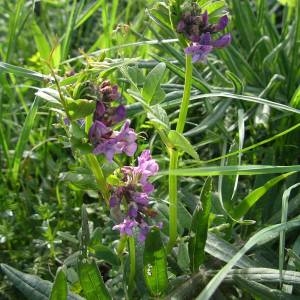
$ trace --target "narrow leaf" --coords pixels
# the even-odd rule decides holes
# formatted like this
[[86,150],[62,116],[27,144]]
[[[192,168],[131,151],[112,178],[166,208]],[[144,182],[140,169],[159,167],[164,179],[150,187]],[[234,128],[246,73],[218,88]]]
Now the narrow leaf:
[[144,256],[143,254],[144,262],[144,275],[147,287],[152,295],[157,296],[162,295],[168,286],[167,267],[167,263],[166,254],[161,238],[159,230],[157,228],[153,228],[149,233],[146,239],[145,243]]
[[39,99],[36,97],[33,102],[31,106],[30,110],[27,116],[26,117],[22,130],[17,143],[15,151],[13,160],[12,175],[12,179],[13,183],[16,183],[18,178],[20,167],[22,156],[28,142],[32,127],[33,127],[39,104]]
[[193,147],[190,143],[187,138],[186,138],[181,134],[173,130],[171,130],[168,135],[168,138],[171,143],[172,144],[177,148],[187,153],[192,157],[197,160],[199,157],[198,153],[195,151]]
[[199,266],[204,262],[205,250],[204,252],[207,237],[208,225],[209,216],[211,208],[211,198],[212,182],[212,178],[208,177],[205,182],[200,195],[200,200],[195,210],[192,218],[192,222],[189,235],[190,239],[188,245],[189,254],[190,260],[190,265],[192,272],[198,271]]
[[[46,280],[44,280],[34,275],[23,273],[6,264],[0,264],[1,270],[3,271],[10,281],[12,281],[16,288],[25,295],[28,299],[33,300],[48,300],[51,292],[52,287],[52,283]],[[78,295],[69,292],[67,299],[70,300],[85,300]]]
[[267,183],[251,192],[237,207],[236,206],[232,212],[232,214],[233,218],[238,219],[245,215],[254,204],[267,192],[276,184],[282,180],[293,174],[294,174],[294,172],[290,172],[290,173],[283,174],[271,179]]
[[82,289],[87,300],[102,300],[111,299],[111,298],[96,264],[95,261],[91,260],[84,259],[79,261],[78,266],[79,276]]
[[53,286],[52,287],[50,298],[49,300],[63,300],[67,299],[68,288],[67,287],[67,280],[65,272],[63,268],[58,268]]

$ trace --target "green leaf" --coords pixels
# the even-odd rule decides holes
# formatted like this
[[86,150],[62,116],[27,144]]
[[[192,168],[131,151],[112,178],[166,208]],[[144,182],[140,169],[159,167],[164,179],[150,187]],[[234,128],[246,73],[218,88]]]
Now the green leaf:
[[86,208],[84,204],[82,206],[81,214],[82,218],[81,233],[81,246],[82,256],[85,258],[87,258],[88,248],[88,246],[90,242],[90,234],[88,220],[88,216]]
[[228,78],[232,83],[234,87],[236,95],[237,94],[243,94],[244,88],[243,82],[241,80],[238,76],[231,72],[227,70],[225,73],[226,78]]
[[172,144],[178,149],[183,151],[187,153],[192,157],[197,160],[199,157],[198,153],[195,151],[193,147],[187,139],[183,135],[179,133],[174,130],[170,130],[169,135],[168,133],[168,138],[171,143]]
[[2,62],[0,62],[0,71],[7,73],[11,73],[17,76],[21,76],[21,77],[35,80],[42,81],[51,81],[52,79],[52,77],[43,74],[29,69],[27,69],[10,64]]
[[246,279],[245,280],[242,276],[236,275],[233,278],[235,282],[238,286],[244,290],[248,291],[254,298],[258,297],[260,299],[277,300],[281,299],[290,300],[295,300],[299,299],[299,296],[294,296],[277,289],[271,288],[267,286],[257,282]]
[[205,182],[201,191],[200,200],[194,212],[192,219],[192,223],[190,229],[189,235],[190,237],[189,241],[188,246],[190,261],[190,266],[193,273],[198,270],[200,265],[203,263],[205,255],[205,250],[204,252],[207,237],[208,225],[209,218],[211,207],[211,198],[212,182],[212,178],[208,177]]
[[145,242],[145,246],[143,258],[144,268],[144,276],[146,284],[150,293],[155,296],[158,296],[163,294],[168,286],[167,267],[167,258],[165,250],[161,239],[160,232],[158,228],[153,228],[148,234]]
[[67,299],[68,288],[67,285],[67,280],[65,272],[63,268],[58,268],[57,271],[54,283],[52,287],[50,298],[49,300],[63,300]]
[[[1,270],[3,271],[10,281],[12,281],[16,288],[25,295],[28,299],[33,300],[48,300],[51,293],[52,286],[54,286],[50,282],[42,279],[37,276],[24,273],[21,272],[8,265],[4,264],[0,264]],[[70,300],[85,300],[78,295],[69,292],[67,299]]]
[[281,231],[284,229],[288,231],[296,228],[300,226],[300,220],[296,219],[283,224],[272,225],[261,230],[252,236],[247,242],[230,260],[210,281],[205,287],[200,294],[195,300],[209,300],[218,287],[225,278],[232,268],[240,259],[246,252],[256,245],[264,244],[278,237]]
[[158,88],[160,88],[160,81],[162,80],[166,67],[165,63],[161,62],[155,67],[151,70],[147,76],[143,87],[142,94],[142,95],[146,102],[150,104],[154,98],[154,96]]
[[293,174],[294,174],[294,172],[290,172],[290,173],[283,174],[271,179],[267,183],[260,187],[254,190],[241,202],[240,202],[238,206],[233,209],[232,213],[231,213],[234,219],[238,219],[245,215],[254,204],[267,192],[276,184],[282,180],[288,177]]
[[159,172],[160,174],[167,175],[171,174],[179,176],[207,176],[230,175],[247,175],[268,174],[283,173],[296,171],[299,172],[300,170],[300,165],[286,166],[259,165],[241,165],[239,166],[217,166],[205,167],[193,168],[177,169],[170,171],[168,170]]
[[30,134],[34,124],[35,118],[37,114],[39,105],[39,100],[36,96],[35,98],[28,114],[26,117],[24,124],[16,146],[13,160],[12,173],[12,180],[15,185],[17,181],[19,173],[22,156],[24,152],[28,142]]
[[145,80],[145,79],[144,75],[141,69],[136,66],[132,67],[128,67],[127,70],[128,74],[133,82],[137,85],[136,86],[144,84]]
[[296,5],[296,0],[278,0],[281,4],[291,6],[291,7],[295,7]]
[[151,123],[158,129],[162,129],[169,130],[170,127],[169,120],[168,116],[165,110],[158,104],[151,107],[151,111],[147,113],[147,116]]
[[92,114],[95,109],[95,101],[82,99],[72,100],[74,99],[67,99],[67,102],[66,100],[68,115],[72,118],[70,119],[75,120],[83,118],[91,114]]
[[103,261],[107,262],[112,265],[120,265],[120,261],[118,257],[112,250],[105,246],[100,244],[100,241],[99,244],[89,247],[90,253],[90,255],[100,260],[105,260]]
[[178,252],[177,261],[178,265],[184,272],[188,272],[189,270],[190,261],[188,251],[188,247],[187,243],[185,243],[181,240],[178,248]]
[[103,281],[102,277],[94,260],[81,259],[78,263],[78,270],[80,281],[81,286],[83,290],[85,296],[87,300],[103,300],[112,299]]

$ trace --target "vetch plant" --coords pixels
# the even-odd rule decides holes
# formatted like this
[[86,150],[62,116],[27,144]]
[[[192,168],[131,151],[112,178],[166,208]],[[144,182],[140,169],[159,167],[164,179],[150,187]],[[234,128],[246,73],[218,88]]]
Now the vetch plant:
[[[0,297],[10,298],[5,291],[12,291],[8,279],[30,300],[99,299],[185,299],[236,298],[238,293],[240,298],[299,298],[300,268],[297,230],[299,226],[299,173],[298,156],[299,72],[300,4],[296,1],[185,0],[155,1],[114,0],[110,2],[100,1],[74,1],[65,5],[44,1],[32,3],[6,1],[0,11],[5,17],[0,24],[1,32],[7,32],[7,38],[1,38],[0,87],[0,161],[2,169],[0,177]],[[19,272],[20,268],[39,277]],[[31,104],[32,86],[36,97]],[[9,26],[3,26],[9,17]]]

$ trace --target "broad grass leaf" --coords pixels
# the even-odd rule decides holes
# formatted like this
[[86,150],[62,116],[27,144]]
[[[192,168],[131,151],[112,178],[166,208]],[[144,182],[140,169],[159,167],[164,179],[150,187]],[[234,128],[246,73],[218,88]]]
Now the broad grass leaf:
[[107,300],[112,299],[104,283],[101,275],[97,266],[94,260],[81,259],[78,263],[78,270],[80,281],[81,286],[84,294],[87,300]]
[[179,176],[207,176],[230,175],[248,175],[267,174],[271,174],[291,172],[300,172],[300,165],[284,166],[260,165],[242,165],[240,166],[214,166],[194,168],[189,168],[175,169],[171,171],[167,170],[165,171],[161,171],[160,174],[165,175],[171,174]]
[[[46,280],[41,279],[37,276],[28,274],[21,272],[10,266],[5,264],[0,264],[1,269],[8,278],[15,286],[18,290],[22,293],[30,300],[48,300],[51,293],[52,283]],[[85,300],[81,297],[80,296],[70,292],[69,291],[67,299],[70,300]]]
[[155,67],[150,71],[145,80],[144,87],[143,85],[142,95],[146,102],[150,104],[154,99],[154,97],[160,87],[160,83],[164,75],[164,74],[166,67],[165,63],[161,62]]
[[145,244],[143,259],[144,278],[149,291],[152,295],[157,296],[163,295],[168,286],[167,265],[167,257],[166,253],[160,234],[160,230],[157,228],[153,228],[148,234],[146,239]]
[[267,183],[251,192],[246,198],[242,200],[238,206],[233,209],[232,214],[233,218],[238,219],[246,215],[246,214],[252,206],[253,207],[256,202],[276,184],[286,178],[295,173],[293,172],[289,172],[291,173],[286,173],[278,176],[268,181]]
[[177,132],[174,130],[170,130],[168,134],[168,138],[171,144],[173,145],[178,149],[183,151],[187,153],[196,160],[200,159],[198,154],[190,143],[187,138],[186,138],[181,134]]
[[281,231],[284,229],[288,231],[296,228],[300,227],[300,220],[295,219],[284,224],[278,224],[267,227],[261,230],[252,236],[247,242],[230,260],[210,281],[205,287],[196,299],[199,300],[209,300],[213,294],[227,275],[231,270],[234,265],[239,261],[242,256],[246,254],[246,252],[256,245],[264,244],[278,237]]
[[[233,277],[234,281],[238,286],[244,290],[248,291],[254,298],[258,297],[260,299],[277,300],[282,299],[291,300],[295,300],[299,299],[299,296],[296,296],[289,294],[277,289],[271,288],[265,285],[251,280],[245,279],[242,276],[236,275],[234,276]],[[260,275],[263,276],[263,274]]]
[[0,62],[0,70],[3,72],[7,73],[11,73],[17,76],[20,76],[24,78],[36,80],[41,81],[51,81],[52,79],[51,77],[35,71],[17,66],[10,64],[2,62]]
[[208,177],[205,182],[201,191],[200,200],[194,212],[190,229],[189,234],[190,238],[188,244],[189,255],[190,261],[190,267],[193,272],[197,271],[199,267],[204,261],[205,251],[204,252],[207,237],[208,225],[209,218],[211,207],[211,202],[212,178]]
[[52,287],[51,294],[49,300],[66,300],[67,298],[68,289],[67,284],[67,278],[65,272],[63,268],[58,268],[57,271],[54,283]]

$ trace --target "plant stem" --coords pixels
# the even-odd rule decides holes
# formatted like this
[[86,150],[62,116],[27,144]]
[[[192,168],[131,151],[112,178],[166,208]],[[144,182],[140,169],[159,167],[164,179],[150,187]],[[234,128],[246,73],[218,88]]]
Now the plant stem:
[[184,91],[182,100],[180,108],[179,117],[177,124],[176,131],[179,133],[183,133],[185,122],[186,124],[186,120],[190,99],[190,95],[192,83],[192,72],[193,68],[192,61],[192,56],[187,54],[186,59],[186,65],[185,80]]
[[135,272],[136,268],[135,251],[135,242],[134,237],[130,236],[128,238],[129,249],[130,265],[130,270],[128,284],[128,293],[130,297],[131,298],[134,287]]
[[[178,167],[178,159],[179,155],[178,151],[173,149],[169,149],[170,162],[169,167],[169,242],[167,247],[167,251],[170,252],[176,242],[177,238],[177,198],[178,188],[177,179],[176,175],[171,175],[172,171]],[[185,80],[184,91],[182,101],[180,108],[179,117],[176,128],[176,131],[181,134],[183,132],[188,110],[189,105],[191,88],[192,82],[192,70],[193,68],[191,55],[186,55],[186,65]]]

